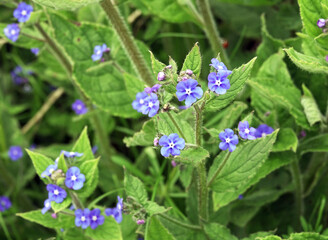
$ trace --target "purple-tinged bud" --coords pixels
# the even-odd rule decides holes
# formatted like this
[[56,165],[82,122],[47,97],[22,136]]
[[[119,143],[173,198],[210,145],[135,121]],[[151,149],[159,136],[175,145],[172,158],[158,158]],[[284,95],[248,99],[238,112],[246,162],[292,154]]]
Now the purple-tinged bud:
[[147,86],[144,90],[144,92],[146,92],[148,94],[152,93],[152,88],[148,87]]
[[105,62],[105,58],[101,58],[100,62]]
[[145,220],[141,219],[142,220],[137,220],[137,224],[139,225],[143,225],[145,222]]
[[159,138],[157,137],[153,139],[155,140],[153,142],[154,146],[158,146],[159,142]]
[[307,135],[305,130],[302,130],[299,134],[298,138],[301,139],[306,137],[306,135]]
[[181,80],[181,81],[185,81],[189,79],[189,78],[185,76],[186,77],[182,77]]
[[176,167],[177,165],[177,164],[173,159],[171,162],[172,167]]
[[105,53],[109,53],[111,49],[110,48],[106,48],[103,52]]
[[242,194],[238,196],[238,199],[241,200],[244,198]]
[[320,28],[324,28],[326,25],[326,20],[324,19],[319,19],[317,22],[317,26]]
[[172,69],[172,65],[169,65],[164,68],[171,69]]
[[187,75],[191,76],[193,73],[193,71],[189,69],[188,69],[185,71]]
[[162,81],[165,80],[165,73],[161,71],[161,72],[158,73],[157,78],[158,81]]
[[326,55],[325,59],[328,63],[328,55]]
[[52,218],[56,219],[57,217],[56,213],[53,213],[51,214]]

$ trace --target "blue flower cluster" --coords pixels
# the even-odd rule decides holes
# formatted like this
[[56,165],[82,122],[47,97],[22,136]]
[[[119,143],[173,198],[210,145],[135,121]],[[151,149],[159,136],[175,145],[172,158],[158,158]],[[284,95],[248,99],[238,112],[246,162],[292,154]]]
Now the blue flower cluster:
[[209,89],[217,94],[225,94],[228,89],[230,89],[230,82],[228,78],[227,77],[233,72],[229,70],[228,70],[226,66],[221,62],[217,59],[213,58],[210,65],[211,66],[215,69],[215,72],[211,72],[208,76],[208,87]]
[[[265,137],[267,134],[271,134],[274,130],[270,127],[265,124],[263,124],[259,125],[257,129],[250,127],[248,121],[243,121],[245,122],[239,122],[238,127],[239,136],[243,139],[246,140],[253,140],[257,138]],[[231,153],[232,152],[236,149],[236,145],[239,143],[239,139],[237,135],[232,129],[227,128],[219,134],[219,138],[221,141],[219,145],[219,148],[224,151],[228,149]]]
[[114,208],[109,208],[105,209],[105,214],[108,216],[113,216],[115,219],[117,223],[121,223],[123,218],[122,214],[123,208],[123,198],[120,198],[118,195],[117,197],[118,201],[116,207]]
[[[24,22],[28,21],[33,10],[33,8],[32,6],[25,3],[26,2],[21,2],[21,4],[20,2],[15,10],[14,9],[13,15],[18,21],[19,22]],[[20,32],[20,28],[18,24],[14,23],[10,24],[8,24],[4,29],[4,33],[7,38],[14,42],[16,42],[19,36]]]
[[152,117],[156,115],[159,109],[160,103],[157,94],[156,94],[161,86],[160,84],[156,84],[151,88],[145,88],[143,92],[141,92],[137,93],[136,98],[132,103],[132,107],[139,112],[150,117]]
[[181,139],[178,134],[174,133],[167,136],[165,135],[160,138],[159,140],[159,144],[162,148],[161,149],[161,155],[165,157],[169,157],[170,155],[175,156],[176,156],[180,155],[180,151],[185,148],[185,141],[182,137]]
[[9,209],[12,205],[12,204],[9,198],[5,196],[0,196],[0,212],[3,212]]
[[90,211],[88,208],[84,208],[86,209],[77,209],[75,212],[75,224],[77,227],[81,227],[82,229],[86,229],[89,225],[92,229],[96,229],[98,226],[103,224],[105,220],[105,218],[102,214],[101,216],[101,210],[97,208]]
[[106,53],[110,52],[110,48],[108,48],[106,44],[102,44],[104,45],[98,45],[94,47],[94,52],[92,56],[91,57],[93,61],[97,61],[101,59],[101,61],[105,60],[102,58],[104,53]]

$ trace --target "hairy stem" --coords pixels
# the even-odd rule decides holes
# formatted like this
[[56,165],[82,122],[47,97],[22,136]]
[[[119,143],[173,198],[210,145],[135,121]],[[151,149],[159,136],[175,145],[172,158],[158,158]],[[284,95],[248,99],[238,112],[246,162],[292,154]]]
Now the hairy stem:
[[38,112],[24,125],[22,129],[22,133],[25,134],[36,124],[40,121],[54,103],[61,97],[64,92],[64,89],[62,88],[58,88],[58,89],[51,93],[46,101],[42,106]]
[[12,240],[11,236],[10,235],[7,227],[3,219],[2,214],[0,211],[0,224],[5,234],[5,235],[8,240]]
[[202,228],[200,226],[188,224],[181,222],[181,220],[178,220],[171,217],[165,214],[164,214],[160,213],[162,214],[158,214],[162,217],[172,222],[173,223],[174,223],[185,228],[196,230],[202,230]]
[[198,6],[199,9],[203,19],[204,26],[205,32],[210,42],[212,49],[215,53],[220,53],[220,57],[221,59],[229,69],[230,63],[227,55],[225,50],[222,45],[219,32],[216,26],[215,21],[210,8],[209,0],[197,0]]
[[77,209],[84,209],[84,208],[82,203],[76,194],[77,193],[75,193],[71,191],[69,191],[70,195],[72,199],[72,202],[76,210]]
[[147,85],[152,86],[154,82],[152,75],[147,65],[145,60],[142,55],[140,50],[135,41],[127,25],[121,15],[118,9],[113,4],[110,0],[103,0],[101,4],[102,8],[104,9],[114,28],[119,37],[126,52],[132,64],[141,78]]
[[303,200],[303,186],[302,179],[298,162],[298,160],[294,160],[291,164],[291,172],[292,174],[295,187],[295,208],[297,216],[297,221],[299,224],[300,218],[303,214],[304,209]]
[[210,187],[210,186],[221,171],[225,165],[231,154],[231,152],[228,152],[228,153],[222,163],[216,171],[215,173],[208,183],[207,186]]
[[186,140],[186,138],[183,133],[180,127],[177,123],[173,117],[170,112],[167,112],[168,115],[170,119],[177,129],[181,137],[185,140]]

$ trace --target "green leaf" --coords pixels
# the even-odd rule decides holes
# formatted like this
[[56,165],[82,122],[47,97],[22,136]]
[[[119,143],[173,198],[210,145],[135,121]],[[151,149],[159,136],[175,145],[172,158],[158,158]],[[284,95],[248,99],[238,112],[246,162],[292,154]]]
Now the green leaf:
[[72,202],[72,200],[67,191],[68,190],[65,190],[67,194],[67,196],[62,203],[57,203],[53,201],[51,202],[51,206],[54,212],[57,213],[69,207]]
[[156,59],[152,52],[150,51],[151,58],[152,68],[154,74],[157,78],[157,74],[161,71],[163,71],[163,70],[166,66],[165,64]]
[[195,75],[196,75],[198,79],[201,71],[202,61],[200,50],[197,42],[186,57],[183,64],[181,71],[184,71],[188,69],[192,70]]
[[284,50],[287,54],[293,63],[300,68],[309,72],[316,73],[321,73],[328,74],[328,65],[324,57],[320,58],[306,55],[298,52],[292,48],[287,48],[289,49],[284,49]]
[[144,90],[144,84],[139,78],[134,75],[128,73],[124,73],[124,78],[125,86],[129,95],[129,96],[131,99],[135,99],[137,94],[137,93],[145,91]]
[[181,154],[175,158],[173,159],[179,162],[196,165],[198,164],[210,156],[209,152],[203,148],[201,147],[194,148],[192,147],[181,151]]
[[81,161],[89,160],[94,159],[94,157],[91,146],[88,136],[87,129],[87,127],[85,127],[79,137],[72,149],[72,152],[76,152],[83,153],[83,156],[79,157],[78,160]]
[[68,168],[67,167],[66,161],[64,156],[65,155],[61,154],[58,160],[57,169],[59,169],[63,170],[64,174],[66,172]]
[[271,235],[273,236],[268,236],[263,238],[261,237],[260,237],[255,240],[282,240],[280,237],[276,236],[275,236]]
[[278,152],[290,150],[296,152],[298,144],[298,139],[296,134],[292,129],[288,128],[281,128],[279,132],[275,143],[272,150],[274,152]]
[[68,10],[72,10],[83,7],[84,6],[90,4],[99,2],[99,0],[72,0],[68,1],[58,0],[32,0],[35,2],[41,5],[59,10],[61,9]]
[[148,195],[147,197],[147,192],[143,183],[137,178],[129,174],[125,171],[124,183],[125,189],[127,196],[132,197],[139,203],[143,205],[147,203]]
[[86,180],[83,185],[82,189],[75,191],[78,193],[79,197],[85,198],[89,196],[94,192],[96,188],[98,183],[99,175],[98,167],[99,157],[98,159],[88,160],[84,161],[78,165],[79,168],[81,173],[85,175]]
[[303,84],[302,86],[304,94],[302,97],[301,102],[302,105],[304,109],[305,114],[309,123],[310,123],[310,126],[312,126],[317,122],[322,122],[323,118],[323,117],[313,96],[310,90]]
[[161,240],[173,240],[175,239],[172,234],[168,231],[156,217],[153,217],[147,221],[150,221],[150,223],[148,223],[146,229],[145,240],[154,240],[152,239]]
[[216,1],[229,3],[233,4],[237,4],[247,6],[269,6],[274,5],[282,1],[280,0],[269,0],[271,1],[265,0],[216,0]]
[[151,201],[147,201],[144,206],[144,207],[149,215],[151,216],[157,214],[163,213],[168,211],[169,210],[162,206],[160,206],[156,203]]
[[138,146],[151,146],[153,145],[153,141],[157,133],[156,132],[155,125],[153,120],[149,120],[144,123],[141,131],[137,132],[131,137],[125,137],[123,140],[127,147]]
[[283,51],[273,55],[264,62],[258,73],[256,78],[254,78],[249,82],[252,88],[260,95],[264,98],[268,99],[275,103],[279,104],[285,108],[289,110],[290,113],[294,118],[297,124],[302,127],[308,129],[309,127],[307,120],[303,111],[303,108],[300,102],[301,98],[301,94],[298,88],[294,85],[290,76],[286,65],[283,60],[284,56]]
[[229,105],[236,97],[238,93],[242,90],[244,86],[246,81],[249,77],[256,58],[253,58],[252,60],[238,68],[233,70],[232,74],[228,77],[230,81],[231,86],[229,90],[227,90],[227,93],[219,96],[215,95],[212,92],[210,100],[208,100],[207,105],[206,103],[205,109],[209,111],[218,111],[223,108]]
[[38,174],[42,181],[46,182],[46,179],[41,177],[42,172],[44,172],[48,166],[54,164],[54,161],[47,157],[41,154],[31,151],[27,149],[26,150],[28,154],[31,159],[37,174]]
[[104,224],[100,225],[95,229],[91,229],[90,227],[85,230],[85,235],[89,236],[91,239],[96,240],[123,240],[121,230],[119,225],[114,218],[110,216],[111,217],[105,217],[105,221]]
[[273,232],[256,232],[258,233],[254,233],[249,236],[249,237],[241,239],[244,240],[257,240],[257,238],[261,237],[265,237],[271,235],[272,235]]
[[55,219],[52,217],[50,213],[41,214],[41,210],[34,210],[36,211],[32,211],[23,213],[17,213],[16,215],[25,219],[29,221],[34,222],[48,228],[54,228],[52,229],[62,228],[67,229],[73,227],[75,227],[75,222],[74,224],[75,217],[62,214],[57,214],[57,218]]
[[219,240],[217,239],[224,240],[238,240],[237,237],[236,237],[230,233],[230,230],[226,227],[222,225],[215,223],[208,223],[210,224],[205,224],[204,229],[206,233],[209,238],[209,240]]
[[322,135],[315,136],[307,139],[302,142],[301,143],[299,147],[299,151],[301,155],[306,153],[309,152],[328,152],[328,134],[320,134]]
[[256,175],[267,159],[268,156],[276,139],[278,131],[278,130],[264,138],[258,138],[258,139],[246,142],[237,146],[236,150],[231,153],[225,164],[217,174],[217,172],[223,161],[227,156],[228,152],[221,152],[215,160],[209,171],[208,182],[212,181],[211,188],[215,193],[213,193],[213,198],[214,208],[217,209],[228,204],[230,202],[236,198],[236,195],[242,193],[245,189],[251,183],[252,179]]
[[302,232],[304,233],[292,233],[288,239],[289,240],[327,240],[328,238],[328,236],[324,236],[319,234],[320,233],[308,233]]

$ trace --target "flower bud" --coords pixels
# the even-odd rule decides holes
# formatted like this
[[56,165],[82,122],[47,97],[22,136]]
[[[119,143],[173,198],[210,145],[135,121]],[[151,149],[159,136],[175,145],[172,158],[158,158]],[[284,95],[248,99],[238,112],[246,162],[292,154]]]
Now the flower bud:
[[171,162],[172,167],[176,167],[177,165],[177,164],[173,159]]
[[172,69],[172,65],[169,65],[164,68],[168,69]]
[[326,55],[325,59],[328,63],[328,55]]
[[51,214],[52,218],[56,219],[57,217],[56,213],[53,213]]
[[137,220],[137,224],[140,225],[141,225],[145,223],[145,220],[141,219],[142,220]]
[[187,75],[191,76],[193,73],[193,71],[189,69],[188,69],[185,71]]
[[324,19],[319,19],[317,22],[317,26],[320,28],[324,28],[326,25],[326,20]]
[[155,140],[153,142],[154,146],[158,146],[159,142],[159,138],[157,137],[153,139]]
[[157,78],[158,81],[162,81],[165,80],[165,73],[161,71],[161,72],[158,73]]

